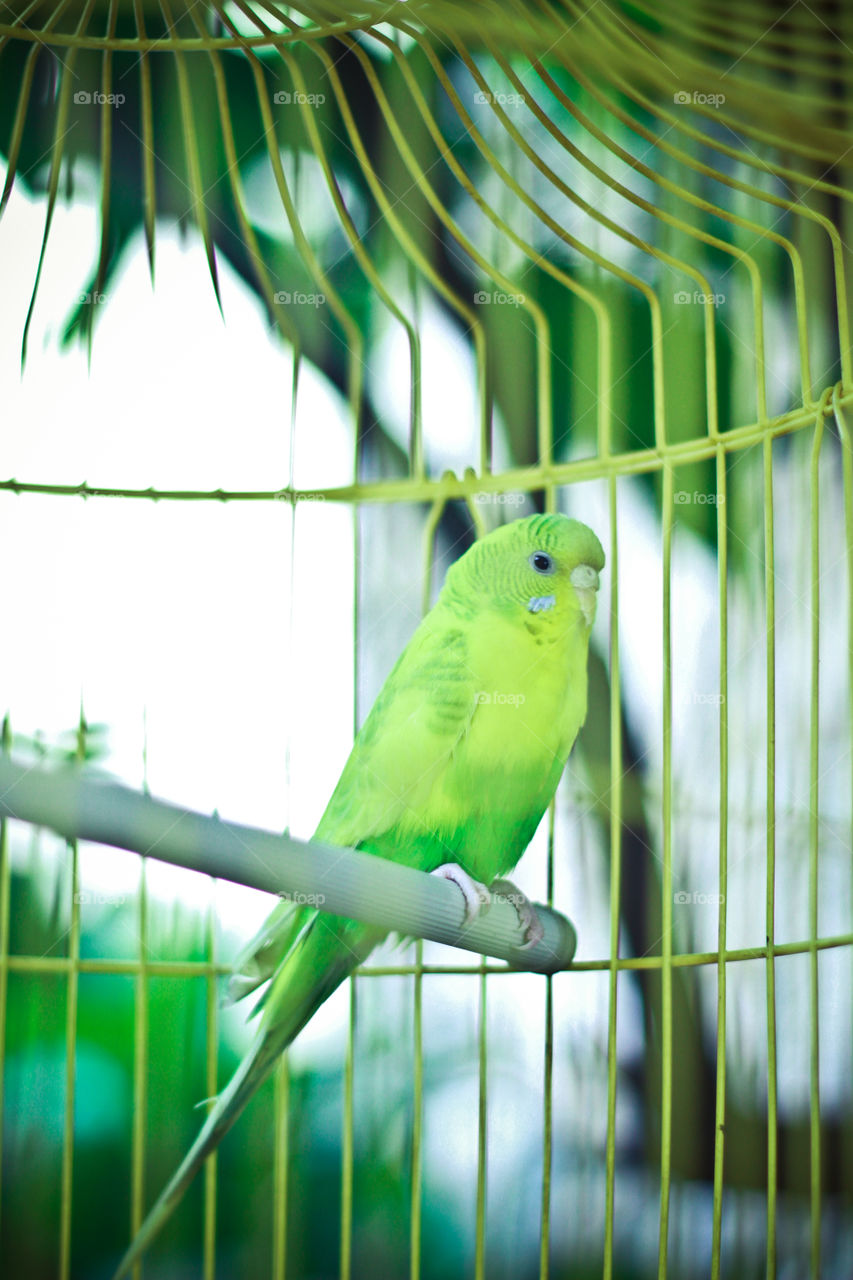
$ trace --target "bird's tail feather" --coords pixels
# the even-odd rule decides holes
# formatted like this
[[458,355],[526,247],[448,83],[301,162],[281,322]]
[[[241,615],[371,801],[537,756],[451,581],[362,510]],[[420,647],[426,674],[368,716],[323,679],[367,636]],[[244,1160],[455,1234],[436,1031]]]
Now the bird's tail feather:
[[115,1273],[114,1280],[126,1275],[142,1256],[173,1212],[196,1173],[227,1131],[236,1120],[249,1099],[269,1072],[276,1059],[265,1052],[264,1036],[260,1035],[241,1063],[228,1085],[218,1097],[194,1143],[147,1216]]
[[112,1279],[121,1280],[146,1251],[176,1207],[199,1168],[240,1115],[245,1106],[269,1074],[283,1052],[321,1004],[367,954],[382,936],[380,931],[328,916],[321,927],[308,928],[301,936],[299,944],[287,958],[273,980],[258,1036],[210,1111],[192,1147],[146,1217]]

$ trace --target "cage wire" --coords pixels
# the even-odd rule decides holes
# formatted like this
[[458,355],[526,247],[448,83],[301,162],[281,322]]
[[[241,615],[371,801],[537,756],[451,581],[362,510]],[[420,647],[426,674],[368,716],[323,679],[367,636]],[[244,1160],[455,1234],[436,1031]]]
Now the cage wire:
[[[143,1274],[498,1276],[849,1277],[853,1253],[851,814],[851,359],[849,317],[851,11],[848,6],[634,3],[312,4],[11,1],[0,24],[0,113],[6,226],[21,191],[45,220],[21,332],[26,382],[56,226],[65,205],[96,204],[100,243],[77,303],[51,295],[51,311],[96,362],[125,266],[138,239],[161,289],[171,227],[199,237],[222,313],[226,274],[245,283],[293,359],[290,411],[277,413],[289,457],[264,484],[92,482],[76,473],[6,474],[0,495],[7,540],[52,503],[192,508],[273,508],[281,529],[267,578],[289,602],[281,643],[292,675],[275,690],[287,745],[287,804],[298,798],[305,741],[286,726],[311,660],[311,539],[341,511],[353,513],[355,726],[452,561],[477,533],[533,509],[566,510],[596,527],[608,556],[590,662],[590,713],[555,803],[526,860],[533,892],[575,919],[580,952],[567,973],[528,976],[428,944],[377,953],[347,985],[346,1041],[312,1060],[295,1047],[221,1148],[144,1264]],[[239,1035],[218,1004],[224,972],[221,885],[168,882],[169,908],[145,859],[123,917],[134,952],[85,889],[87,847],[4,821],[0,889],[0,1056],[5,1103],[0,1243],[5,1275],[107,1275],[196,1129],[192,1103],[215,1094],[236,1064]],[[100,730],[85,721],[63,747],[16,728],[13,671],[2,745],[25,760],[60,754],[111,764]],[[308,475],[299,458],[322,427],[298,412],[318,372],[339,399],[347,432]],[[13,561],[37,574],[40,551],[18,535]],[[61,864],[51,903],[39,896],[39,873]],[[440,394],[446,381],[470,395],[454,413]],[[199,442],[181,421],[174,440]]]

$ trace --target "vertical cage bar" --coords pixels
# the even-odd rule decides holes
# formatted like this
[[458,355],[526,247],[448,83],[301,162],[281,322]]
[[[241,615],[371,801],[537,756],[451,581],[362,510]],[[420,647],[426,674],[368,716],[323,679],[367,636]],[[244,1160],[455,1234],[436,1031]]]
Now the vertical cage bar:
[[810,594],[811,626],[809,816],[809,934],[812,944],[810,952],[810,1200],[811,1234],[810,1260],[812,1280],[819,1280],[821,1265],[821,1159],[819,1029],[818,919],[819,801],[819,691],[820,599],[820,484],[819,477],[820,449],[824,428],[824,411],[826,399],[824,394],[817,415],[811,457],[810,496],[810,516],[811,587]]
[[423,1035],[422,1012],[423,976],[423,942],[419,939],[416,944],[416,953],[414,975],[414,1008],[413,1012],[414,1058],[411,1175],[410,1224],[410,1280],[419,1280],[421,1269],[422,1186],[423,1098]]
[[540,1264],[540,1280],[548,1280],[550,1273],[550,1224],[553,1151],[553,1117],[552,1112],[553,1090],[553,1049],[554,1045],[553,1026],[553,979],[551,975],[545,977],[546,992],[543,1091],[544,1095],[543,1114],[543,1165]]
[[286,1272],[288,1171],[289,1146],[288,1141],[289,1097],[289,1054],[285,1051],[275,1072],[274,1115],[273,1137],[274,1149],[273,1234],[273,1280],[285,1280]]
[[[131,1162],[131,1240],[137,1233],[144,1218],[145,1178],[145,1137],[147,1129],[148,1014],[149,978],[147,964],[147,929],[148,917],[147,860],[142,858],[140,870],[139,910],[139,948],[138,965],[134,987],[134,1051],[133,1084],[134,1101]],[[141,1261],[133,1267],[134,1280],[141,1280]],[[143,789],[147,792],[147,764]]]
[[[423,1147],[423,940],[417,939],[415,946],[415,960],[413,972],[414,996],[413,1021],[414,1058],[410,1209],[410,1280],[419,1280],[421,1271]],[[431,591],[433,552],[435,536],[444,505],[443,501],[438,501],[431,508],[424,527],[423,590],[421,604],[422,615],[428,611]]]
[[354,1146],[354,1040],[357,1000],[357,976],[352,974],[349,985],[349,1008],[344,1080],[342,1153],[341,1214],[340,1237],[340,1280],[350,1280],[352,1268]]
[[[272,1270],[273,1280],[285,1280],[287,1268],[288,1214],[289,1113],[290,1089],[289,1054],[286,1049],[275,1072],[273,1140],[274,1145]],[[290,502],[282,516],[289,523],[288,598],[285,634],[286,676],[284,691],[283,721],[285,726],[284,766],[285,831],[291,830],[293,687],[294,672],[293,641],[296,523],[295,503]],[[284,486],[291,491],[295,488],[294,467],[299,364],[296,349],[292,347],[293,357],[287,467]],[[357,667],[357,584],[356,580],[353,628],[354,635],[353,660]],[[354,466],[357,475],[357,439]]]
[[[420,481],[426,477],[423,427],[422,355],[419,341],[410,344],[410,365],[411,387],[409,414],[409,432],[408,453],[410,473],[413,479]],[[419,334],[421,326],[419,276],[412,261],[407,261],[407,267],[409,291],[414,315],[413,319],[412,330]]]
[[481,962],[481,972],[479,982],[479,1010],[478,1059],[479,1070],[478,1093],[478,1126],[477,1183],[475,1233],[475,1280],[485,1280],[486,1246],[487,1162],[488,1092],[487,1029],[487,976],[485,972],[486,963],[485,956]]
[[[551,1194],[553,1155],[553,1064],[554,1042],[553,978],[550,974],[545,977],[545,992],[546,996],[543,1077],[543,1156],[540,1261],[540,1280],[548,1280],[550,1269]],[[555,800],[551,800],[548,813],[547,900],[549,906],[553,903]]]
[[[147,1096],[149,980],[147,961],[148,897],[147,882],[147,859],[143,857],[140,863],[139,902],[139,949],[134,987],[134,1043],[133,1088],[134,1102],[131,1147],[131,1209],[130,1238],[134,1238],[140,1228],[144,1215],[145,1185],[145,1138],[147,1130]],[[149,794],[148,777],[148,746],[147,711],[143,706],[143,747],[142,756],[143,774],[142,789],[145,795]],[[141,1260],[134,1265],[132,1272],[133,1280],[142,1280]]]
[[726,464],[725,451],[720,447],[716,457],[718,579],[720,628],[719,641],[720,680],[719,775],[719,892],[717,986],[717,1049],[714,1141],[714,1173],[711,1272],[712,1280],[719,1280],[721,1268],[722,1208],[723,1208],[726,1100],[726,998],[727,962],[725,958],[727,939],[728,867],[727,857],[728,815],[728,601],[727,587],[728,543]]
[[[69,843],[71,858],[72,897],[69,939],[66,1020],[66,1083],[61,1178],[60,1250],[59,1271],[60,1280],[69,1280],[71,1260],[71,1231],[73,1184],[74,1116],[76,1077],[76,1040],[79,985],[80,924],[79,847],[76,840]],[[76,755],[78,765],[86,759],[86,721],[81,707],[77,736]]]
[[[543,1079],[543,1163],[540,1254],[540,1280],[548,1280],[550,1273],[551,1194],[553,1155],[553,1064],[554,1042],[553,982],[552,974],[545,977],[546,998]],[[548,811],[548,837],[546,901],[549,906],[553,905],[554,877],[554,850],[556,799],[552,799]],[[545,511],[552,512],[556,510],[556,490],[552,484],[545,487]]]
[[[0,1168],[2,1168],[3,1140],[3,1123],[5,1096],[6,1029],[7,1022],[8,971],[10,936],[10,908],[11,886],[9,827],[8,820],[3,817],[0,821]],[[12,738],[10,718],[8,714],[3,719],[0,743],[5,754],[11,750]],[[2,1219],[0,1219],[0,1230],[2,1230]]]
[[[217,1073],[218,1043],[218,1005],[215,966],[216,961],[214,896],[215,880],[208,882],[209,893],[206,928],[207,973],[206,978],[206,1076],[205,1083],[206,1095],[211,1101],[208,1110],[212,1108],[218,1089]],[[204,1280],[214,1280],[216,1265],[217,1170],[218,1164],[218,1149],[214,1149],[204,1165],[204,1237],[203,1268]]]
[[666,1280],[671,1181],[672,1132],[673,1034],[672,965],[672,725],[671,576],[673,515],[673,469],[668,459],[664,462],[662,503],[663,519],[663,624],[662,649],[663,675],[662,686],[663,708],[662,880],[661,945],[661,1121],[659,1258],[658,1269],[659,1280]]
[[772,439],[768,434],[763,444],[764,482],[764,536],[766,648],[766,898],[765,902],[767,1055],[767,1205],[766,1280],[775,1280],[777,1239],[778,1130],[778,1090],[775,961],[775,831],[776,811],[775,788],[775,709],[775,573]]
[[607,1123],[605,1161],[605,1223],[603,1280],[613,1280],[614,1220],[616,1147],[617,1055],[618,966],[620,937],[622,790],[622,749],[621,692],[619,658],[618,571],[618,543],[616,478],[611,474],[609,481],[610,548],[609,552],[610,608],[610,897],[609,905],[610,923],[608,985]]
[[[834,415],[842,452],[843,495],[845,519],[845,529],[847,596],[846,641],[847,646],[848,714],[851,738],[850,747],[851,768],[853,769],[853,446],[848,419],[839,399],[843,389],[838,383],[832,393]],[[851,1160],[851,1120],[848,1116],[842,1159],[842,1178],[849,1178],[853,1164]],[[853,850],[853,776],[851,774],[849,800],[851,808],[851,828],[849,836],[849,847]],[[849,1050],[853,1057],[853,1044]]]
[[70,1273],[71,1225],[73,1180],[74,1120],[74,1106],[76,1075],[76,1028],[79,973],[78,969],[79,953],[79,855],[77,841],[69,844],[72,860],[72,887],[71,928],[69,938],[69,966],[67,986],[66,1029],[66,1082],[61,1179],[60,1257],[59,1272],[60,1280],[68,1280]]

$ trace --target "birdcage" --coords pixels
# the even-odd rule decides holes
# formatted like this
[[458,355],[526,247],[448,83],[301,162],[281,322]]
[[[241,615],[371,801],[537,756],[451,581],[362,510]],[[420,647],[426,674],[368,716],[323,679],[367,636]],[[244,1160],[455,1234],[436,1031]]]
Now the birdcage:
[[[84,780],[107,774],[186,811],[308,838],[380,685],[455,558],[479,535],[521,514],[563,510],[596,528],[607,555],[589,662],[589,714],[554,802],[515,875],[522,889],[574,921],[577,956],[556,974],[530,973],[426,939],[384,946],[323,1006],[223,1143],[147,1255],[140,1275],[314,1277],[849,1277],[853,1257],[851,663],[850,63],[851,17],[843,5],[464,3],[85,3],[12,2],[0,24],[4,409],[0,496],[4,573],[2,690],[5,760],[38,777],[70,760]],[[248,1040],[245,1010],[221,1008],[222,977],[270,902],[250,888],[158,862],[158,847],[128,838],[126,853],[56,826],[49,803],[23,818],[7,771],[0,848],[0,1057],[3,1107],[0,1251],[7,1276],[108,1276],[199,1126],[198,1106],[225,1084]]]

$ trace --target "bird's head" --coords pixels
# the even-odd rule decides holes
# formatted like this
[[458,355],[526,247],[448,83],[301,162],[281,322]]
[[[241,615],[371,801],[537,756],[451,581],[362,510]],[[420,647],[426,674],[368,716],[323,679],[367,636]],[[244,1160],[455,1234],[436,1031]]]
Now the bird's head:
[[517,611],[532,615],[549,615],[568,623],[580,617],[589,629],[594,621],[599,575],[605,564],[604,552],[596,535],[583,523],[560,514],[528,516],[502,526],[476,543],[448,571],[445,589],[449,603],[465,609],[476,609],[488,604],[503,611]]

